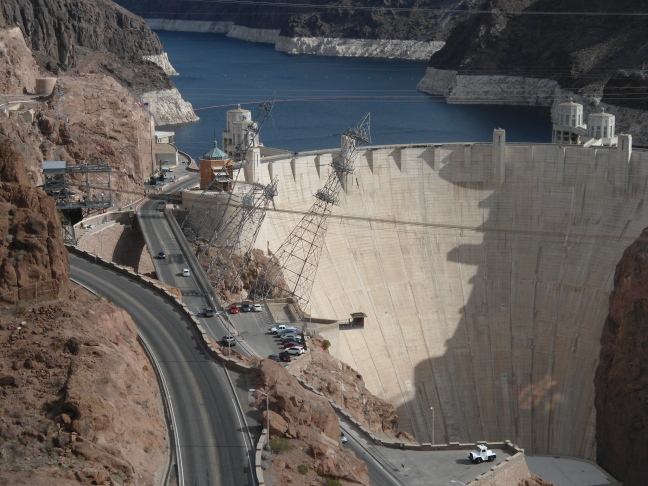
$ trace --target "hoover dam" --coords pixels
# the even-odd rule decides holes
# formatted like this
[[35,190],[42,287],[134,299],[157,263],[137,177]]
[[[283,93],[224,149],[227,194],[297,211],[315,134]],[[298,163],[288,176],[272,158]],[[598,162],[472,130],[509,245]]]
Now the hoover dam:
[[[337,331],[330,351],[360,372],[370,391],[396,405],[402,429],[412,433],[418,441],[438,443],[511,440],[533,454],[551,454],[595,460],[596,448],[595,434],[594,377],[615,267],[623,252],[648,224],[648,151],[633,149],[630,135],[620,135],[617,147],[586,147],[578,145],[507,143],[505,130],[496,129],[491,143],[450,143],[360,147],[353,175],[347,179],[338,207],[333,211],[307,313],[315,317],[347,319],[352,312],[365,312],[365,328]],[[313,195],[327,179],[336,149],[263,158],[254,172],[254,179],[268,184],[275,175],[279,180],[276,210],[268,212],[257,242],[259,249],[275,251],[313,203]]]

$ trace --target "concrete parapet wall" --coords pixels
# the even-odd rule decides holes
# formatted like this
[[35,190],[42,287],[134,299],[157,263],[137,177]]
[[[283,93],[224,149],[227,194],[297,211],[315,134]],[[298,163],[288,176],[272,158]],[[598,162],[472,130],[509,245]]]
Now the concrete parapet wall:
[[[431,427],[443,442],[461,442],[508,437],[534,454],[546,453],[590,459],[595,458],[593,374],[598,361],[599,344],[615,267],[624,249],[648,226],[648,208],[643,203],[648,191],[648,154],[644,149],[622,152],[615,148],[588,148],[550,144],[514,144],[503,141],[496,151],[491,143],[414,144],[361,148],[349,188],[332,214],[309,306],[309,314],[344,319],[353,311],[367,314],[364,329],[341,333],[334,355],[361,372],[370,391],[396,405],[402,427],[423,443],[431,440]],[[275,212],[268,212],[257,247],[275,251],[308,209],[331,168],[311,161],[330,159],[336,150],[263,158],[260,182],[268,184],[271,172],[280,178]],[[434,425],[430,413],[430,406],[436,409]]]

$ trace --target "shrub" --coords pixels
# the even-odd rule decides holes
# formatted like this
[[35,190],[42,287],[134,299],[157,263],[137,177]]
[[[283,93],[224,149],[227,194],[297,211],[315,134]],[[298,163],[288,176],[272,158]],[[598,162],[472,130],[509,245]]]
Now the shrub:
[[326,486],[341,486],[341,484],[339,480],[335,478],[330,477],[326,477],[325,480],[325,482]]
[[291,442],[287,439],[283,437],[277,437],[270,440],[270,445],[272,452],[279,453],[284,451],[288,451],[294,449],[294,447]]
[[299,473],[303,475],[307,474],[307,473],[309,469],[305,464],[300,464],[297,469]]
[[323,346],[325,350],[329,349],[331,345],[331,342],[327,339],[323,341]]

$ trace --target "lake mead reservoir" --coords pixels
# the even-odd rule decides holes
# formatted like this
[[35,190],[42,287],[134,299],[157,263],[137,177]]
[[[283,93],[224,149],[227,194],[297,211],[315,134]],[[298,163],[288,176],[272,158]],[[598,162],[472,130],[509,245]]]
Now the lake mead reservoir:
[[252,43],[215,34],[157,31],[171,62],[180,75],[171,78],[185,100],[191,102],[201,120],[195,123],[168,127],[175,132],[178,147],[196,159],[211,148],[214,136],[220,145],[221,132],[225,127],[225,112],[241,104],[241,108],[252,109],[274,92],[276,99],[271,118],[262,127],[260,139],[267,146],[293,151],[303,151],[338,147],[340,133],[355,123],[367,112],[371,112],[372,145],[436,142],[484,142],[491,141],[493,128],[505,128],[509,142],[545,142],[551,141],[551,124],[549,108],[482,105],[449,105],[440,97],[431,96],[415,90],[427,67],[425,62],[384,59],[324,57],[287,54],[275,51],[273,45]]

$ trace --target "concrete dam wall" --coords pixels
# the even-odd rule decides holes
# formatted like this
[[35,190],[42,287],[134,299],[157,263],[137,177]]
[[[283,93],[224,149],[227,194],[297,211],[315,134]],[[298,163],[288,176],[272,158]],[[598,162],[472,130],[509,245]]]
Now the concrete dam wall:
[[[396,404],[403,429],[412,432],[420,442],[459,442],[511,440],[530,452],[595,459],[595,416],[593,379],[616,265],[626,247],[648,226],[648,152],[631,149],[629,136],[620,136],[619,148],[585,148],[577,146],[506,144],[504,131],[495,130],[493,143],[439,144],[361,148],[354,172],[332,216],[308,310],[312,316],[343,319],[358,311],[368,314],[364,329],[340,331],[336,356],[361,372],[372,392]],[[263,183],[278,175],[277,211],[269,211],[257,247],[275,251],[301,218],[295,211],[306,211],[328,176],[331,151],[264,159],[258,175]]]

